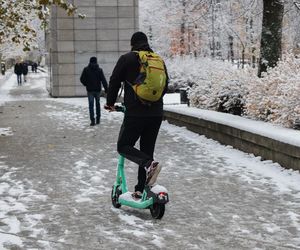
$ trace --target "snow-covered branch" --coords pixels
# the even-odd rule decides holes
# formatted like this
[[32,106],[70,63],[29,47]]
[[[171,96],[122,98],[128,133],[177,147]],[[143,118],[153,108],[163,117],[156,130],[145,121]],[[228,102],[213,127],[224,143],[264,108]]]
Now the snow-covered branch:
[[[77,10],[75,6],[65,0],[22,0],[18,1],[4,0],[0,0],[0,45],[7,41],[11,41],[17,44],[22,44],[25,51],[29,50],[33,41],[37,34],[35,29],[31,26],[31,21],[37,19],[41,20],[41,26],[45,28],[47,26],[50,13],[49,8],[50,6],[55,5],[65,10],[68,15],[73,15]],[[80,17],[83,16],[79,14]]]
[[300,2],[296,1],[294,1],[294,4],[299,11],[300,9]]

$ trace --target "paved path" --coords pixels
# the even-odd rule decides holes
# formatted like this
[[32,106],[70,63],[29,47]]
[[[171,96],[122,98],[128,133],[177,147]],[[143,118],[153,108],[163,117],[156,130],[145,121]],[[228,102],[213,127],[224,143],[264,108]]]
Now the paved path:
[[[115,144],[122,119],[121,114],[109,114],[102,110],[103,114],[100,126],[89,128],[87,106],[76,105],[77,100],[55,99],[45,98],[45,91],[38,87],[27,87],[36,80],[29,76],[28,86],[14,87],[9,93],[14,100],[5,103],[0,109],[0,174],[0,249],[162,249],[293,249],[300,249],[300,191],[292,188],[283,192],[272,179],[259,175],[251,171],[251,166],[268,167],[271,163],[261,163],[253,157],[220,145],[210,140],[164,123],[157,143],[156,156],[165,164],[158,181],[169,189],[171,202],[167,205],[165,215],[162,220],[154,221],[148,210],[139,210],[123,207],[117,210],[111,206],[110,193],[116,170],[117,157]],[[128,187],[135,185],[136,166],[127,162]],[[237,157],[228,157],[229,153]]]

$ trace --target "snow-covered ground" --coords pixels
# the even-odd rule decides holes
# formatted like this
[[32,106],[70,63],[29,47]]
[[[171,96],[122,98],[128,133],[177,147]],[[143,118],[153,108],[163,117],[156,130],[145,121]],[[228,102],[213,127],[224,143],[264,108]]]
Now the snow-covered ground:
[[[287,170],[270,161],[261,161],[259,157],[244,153],[176,126],[163,122],[157,143],[156,156],[164,165],[159,181],[170,191],[170,202],[167,206],[166,213],[162,221],[154,221],[148,216],[149,212],[124,208],[114,209],[110,204],[109,195],[115,171],[112,166],[116,166],[115,142],[122,119],[122,114],[105,112],[102,108],[102,121],[99,127],[92,128],[88,127],[87,98],[49,98],[45,89],[44,73],[31,74],[28,83],[21,87],[17,87],[15,76],[0,84],[0,104],[22,109],[20,102],[33,101],[47,102],[44,106],[46,112],[34,114],[44,121],[56,124],[55,131],[34,135],[40,127],[27,127],[25,131],[32,136],[27,151],[33,158],[27,162],[22,161],[22,155],[5,155],[6,149],[0,147],[0,249],[84,249],[118,249],[122,246],[129,249],[294,249],[300,249],[300,175],[298,171]],[[166,109],[216,120],[228,124],[228,116],[194,109],[181,105],[173,105],[179,101],[178,95],[166,96]],[[0,119],[0,137],[11,138],[13,142],[18,142],[17,134],[23,123],[2,126],[6,122]],[[134,164],[128,163],[127,171],[130,188],[136,177],[136,168]],[[242,119],[234,117],[229,122],[246,129],[258,128],[254,125],[245,124]],[[260,128],[272,135],[272,130],[278,139],[276,128],[260,122]],[[60,166],[50,165],[62,154],[65,160]],[[65,136],[66,148],[52,142]],[[39,157],[50,162],[39,162],[41,169],[32,168]],[[298,143],[297,136],[292,137],[291,143]],[[56,194],[64,191],[61,199]],[[9,162],[17,157],[21,161]],[[17,178],[25,174],[26,178]],[[18,105],[14,107],[16,100]]]

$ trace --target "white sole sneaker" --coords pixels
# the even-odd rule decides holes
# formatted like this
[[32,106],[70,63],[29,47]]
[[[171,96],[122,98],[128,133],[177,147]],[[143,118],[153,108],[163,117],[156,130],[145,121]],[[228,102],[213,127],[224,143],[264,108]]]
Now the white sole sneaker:
[[162,166],[158,163],[154,170],[153,169],[153,174],[152,172],[151,176],[148,177],[146,181],[146,185],[151,186],[155,183],[160,172],[162,167],[160,167]]

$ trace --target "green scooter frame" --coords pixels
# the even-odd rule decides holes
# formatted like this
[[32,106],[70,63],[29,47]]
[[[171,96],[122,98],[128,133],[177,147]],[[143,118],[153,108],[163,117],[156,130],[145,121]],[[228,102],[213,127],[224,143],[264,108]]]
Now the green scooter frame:
[[[153,187],[145,186],[141,199],[135,200],[131,195],[132,193],[128,191],[124,166],[125,161],[124,157],[120,155],[118,161],[117,174],[115,182],[112,188],[111,197],[112,203],[115,208],[120,208],[122,205],[140,209],[150,209],[150,212],[153,218],[157,219],[161,219],[163,217],[165,210],[165,205],[169,200],[168,193],[167,189],[162,186],[157,184]],[[115,110],[123,113],[126,109],[122,106],[115,106]]]

